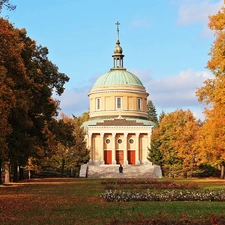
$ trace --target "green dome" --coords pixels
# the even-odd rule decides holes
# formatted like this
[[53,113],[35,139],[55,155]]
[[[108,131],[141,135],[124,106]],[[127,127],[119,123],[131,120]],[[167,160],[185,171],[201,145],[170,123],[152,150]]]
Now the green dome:
[[100,86],[119,85],[134,85],[143,86],[143,85],[139,78],[135,75],[130,72],[126,71],[126,69],[111,69],[110,71],[104,74],[97,79],[93,87]]

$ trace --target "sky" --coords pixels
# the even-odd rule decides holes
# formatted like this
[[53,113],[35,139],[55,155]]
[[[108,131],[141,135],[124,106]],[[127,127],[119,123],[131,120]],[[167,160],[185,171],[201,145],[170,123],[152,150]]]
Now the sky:
[[88,111],[89,107],[88,95],[96,79],[113,67],[112,53],[117,41],[116,27],[115,22],[120,21],[120,41],[124,56],[124,67],[139,77],[149,94],[149,98],[155,106],[158,114],[162,112],[172,112],[178,109],[191,110],[197,119],[204,119],[202,112],[205,106],[199,103],[195,93],[197,89],[203,85],[204,80],[214,77],[206,67],[210,50],[214,40],[213,32],[207,26],[209,21],[208,16],[217,13],[224,4],[224,0],[122,0],[118,1],[110,0],[9,0],[18,7],[13,11],[3,10],[2,16],[6,18],[18,28],[25,28],[29,37],[37,41],[37,45],[47,46],[49,50],[49,59],[58,67],[60,72],[64,73],[71,79],[65,86],[65,90],[62,96],[53,96],[60,100],[61,111],[69,116],[73,115],[79,116]]

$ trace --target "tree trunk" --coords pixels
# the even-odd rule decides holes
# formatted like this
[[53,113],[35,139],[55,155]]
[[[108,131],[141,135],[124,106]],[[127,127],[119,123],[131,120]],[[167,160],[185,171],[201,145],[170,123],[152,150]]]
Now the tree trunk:
[[183,176],[183,178],[187,178],[187,171],[184,171]]
[[221,177],[219,178],[224,179],[225,177],[225,167],[223,163],[221,166]]
[[10,183],[10,166],[8,165],[10,165],[9,161],[7,162],[5,162],[5,183]]
[[24,180],[24,170],[23,167],[22,169],[20,165],[19,170],[19,180]]
[[13,167],[13,182],[17,182],[18,180],[17,166],[17,164],[14,164]]
[[4,183],[2,181],[2,160],[0,160],[0,184]]
[[62,159],[62,163],[61,172],[61,177],[63,177],[65,164],[65,159]]

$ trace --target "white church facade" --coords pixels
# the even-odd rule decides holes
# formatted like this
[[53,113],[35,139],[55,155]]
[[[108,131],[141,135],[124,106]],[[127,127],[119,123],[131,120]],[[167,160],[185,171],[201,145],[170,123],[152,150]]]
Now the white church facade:
[[147,99],[149,95],[141,81],[136,75],[126,70],[123,60],[124,56],[122,47],[120,47],[118,22],[116,22],[118,38],[114,49],[113,60],[113,67],[107,72],[99,77],[94,84],[88,95],[90,104],[89,113],[90,119],[83,124],[86,134],[87,147],[90,151],[90,163],[98,165],[132,165],[151,164],[147,159],[148,153],[148,148],[150,147],[152,131],[153,131],[155,124],[148,120],[147,109]]

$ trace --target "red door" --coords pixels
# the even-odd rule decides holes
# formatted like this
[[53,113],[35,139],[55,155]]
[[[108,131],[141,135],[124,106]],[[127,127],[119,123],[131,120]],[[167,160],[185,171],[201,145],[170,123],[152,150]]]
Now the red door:
[[104,158],[105,164],[112,164],[112,151],[110,150],[105,150],[104,153]]
[[128,153],[128,163],[131,164],[135,164],[135,150],[129,150]]
[[116,153],[116,163],[119,164],[124,164],[124,152],[121,150],[117,150]]

